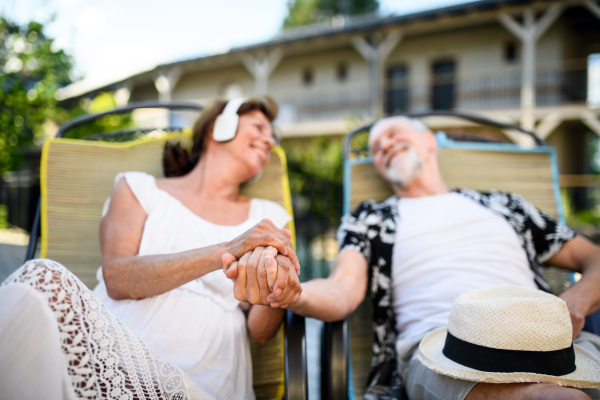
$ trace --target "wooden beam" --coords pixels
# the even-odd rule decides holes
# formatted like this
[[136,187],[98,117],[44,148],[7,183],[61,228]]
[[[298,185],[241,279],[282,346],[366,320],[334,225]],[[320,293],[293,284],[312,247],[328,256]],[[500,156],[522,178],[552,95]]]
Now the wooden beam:
[[588,0],[584,2],[585,6],[589,9],[591,13],[595,15],[596,17],[600,19],[600,6],[593,0]]
[[586,175],[564,174],[560,174],[559,177],[559,187],[600,187],[600,175]]
[[583,123],[591,129],[594,133],[600,137],[600,122],[597,118],[597,116],[591,111],[585,111],[581,113],[581,119]]

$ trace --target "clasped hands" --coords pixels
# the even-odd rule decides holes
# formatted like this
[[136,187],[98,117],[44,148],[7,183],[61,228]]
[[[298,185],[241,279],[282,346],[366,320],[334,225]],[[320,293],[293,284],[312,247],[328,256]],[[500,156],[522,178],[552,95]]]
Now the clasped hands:
[[[269,305],[274,308],[280,307],[286,308],[296,303],[301,295],[302,288],[298,278],[300,268],[297,257],[289,240],[291,233],[288,229],[277,229],[270,221],[265,220],[248,232],[244,247],[251,247],[240,257],[234,253],[227,253],[222,256],[223,271],[234,283],[234,295],[237,300],[259,305]],[[261,233],[263,234],[263,242],[267,243],[271,240],[264,240],[266,235],[272,235],[277,242],[272,245],[252,245],[253,239]]]

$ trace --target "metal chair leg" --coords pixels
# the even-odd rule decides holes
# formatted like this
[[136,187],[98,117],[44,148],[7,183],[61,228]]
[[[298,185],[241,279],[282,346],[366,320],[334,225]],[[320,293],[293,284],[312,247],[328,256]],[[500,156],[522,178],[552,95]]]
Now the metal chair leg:
[[305,329],[305,318],[287,310],[284,318],[285,348],[285,399],[290,400],[308,400],[308,384]]
[[323,332],[322,350],[321,357],[322,372],[321,379],[321,399],[344,400],[348,399],[348,334],[349,319],[344,320],[325,324]]

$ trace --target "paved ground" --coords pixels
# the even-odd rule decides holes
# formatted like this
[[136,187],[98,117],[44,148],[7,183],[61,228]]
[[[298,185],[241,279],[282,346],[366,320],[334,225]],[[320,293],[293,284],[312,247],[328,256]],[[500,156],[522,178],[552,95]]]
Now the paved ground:
[[26,246],[23,246],[11,244],[0,243],[0,282],[4,281],[9,275],[23,264],[25,256],[26,250]]
[[29,238],[25,232],[15,229],[8,229],[6,230],[0,230],[0,282],[4,281],[8,276],[23,264],[25,257],[27,245]]
[[[320,376],[321,372],[320,361],[320,357],[321,339],[323,323],[317,320],[307,318],[306,322],[307,366],[309,378],[309,398],[317,400],[320,399]],[[8,276],[22,265],[24,261],[27,245],[28,237],[21,232],[0,231],[0,282],[4,281]]]

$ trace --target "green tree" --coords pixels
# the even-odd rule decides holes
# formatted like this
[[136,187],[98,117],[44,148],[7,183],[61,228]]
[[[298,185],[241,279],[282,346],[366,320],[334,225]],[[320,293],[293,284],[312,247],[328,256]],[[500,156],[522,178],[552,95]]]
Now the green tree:
[[287,139],[281,143],[286,153],[291,192],[304,204],[298,204],[300,214],[307,212],[312,216],[324,222],[330,226],[336,227],[339,223],[342,206],[342,183],[343,179],[342,158],[342,137],[319,136],[308,139]]
[[378,12],[379,6],[379,0],[288,0],[288,14],[283,23],[283,28],[286,29],[325,21],[337,15],[342,15],[351,16],[369,14]]
[[[83,124],[67,131],[65,137],[79,139],[102,133],[121,130],[127,128],[133,127],[133,122],[131,112],[125,113],[108,115],[94,121]],[[89,101],[84,100],[80,101],[78,105],[69,112],[71,118],[88,113],[96,113],[112,109],[117,106],[113,93],[109,92],[100,92],[93,100]]]
[[71,83],[72,59],[62,50],[52,50],[53,39],[44,35],[44,24],[33,22],[20,26],[0,16],[0,173],[13,170],[19,167],[23,150],[32,145],[38,145],[43,142],[45,134],[44,123],[48,121],[60,122],[68,118],[68,113],[58,106],[55,95],[58,88]]

